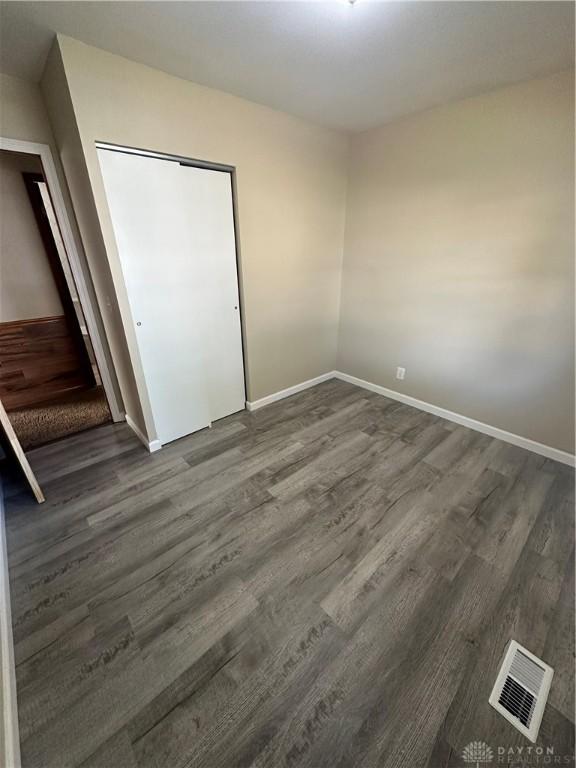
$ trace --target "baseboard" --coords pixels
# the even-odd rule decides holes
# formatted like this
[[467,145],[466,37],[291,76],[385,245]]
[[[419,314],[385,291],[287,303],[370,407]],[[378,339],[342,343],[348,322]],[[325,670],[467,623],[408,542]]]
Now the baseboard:
[[249,411],[254,411],[272,403],[293,395],[326,381],[336,377],[336,373],[332,371],[287,388],[252,402],[247,401],[246,406]]
[[126,422],[131,429],[136,435],[139,439],[149,451],[151,453],[159,450],[163,447],[159,440],[149,441],[137,426],[130,416],[126,413],[125,418]]
[[495,438],[533,452],[572,467],[576,466],[576,457],[571,454],[495,427],[404,394],[336,370],[333,375],[339,379],[419,409],[441,417],[458,424],[483,433]]
[[0,482],[0,726],[2,733],[0,740],[0,765],[10,768],[21,768],[17,703],[15,670],[12,629],[8,565],[5,528],[3,494]]

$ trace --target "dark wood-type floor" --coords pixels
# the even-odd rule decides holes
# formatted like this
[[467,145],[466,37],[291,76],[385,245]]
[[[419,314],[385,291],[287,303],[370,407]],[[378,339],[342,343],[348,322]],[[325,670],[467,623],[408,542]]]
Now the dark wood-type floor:
[[23,766],[126,768],[141,766],[208,768],[258,767],[361,768],[368,766],[405,767],[462,765],[461,751],[469,741],[484,740],[494,749],[530,744],[487,704],[504,649],[512,636],[556,669],[539,743],[570,759],[573,753],[574,473],[567,467],[339,381],[332,381],[256,412],[239,414],[149,456],[125,425],[108,425],[37,450],[31,458],[49,500],[41,507],[8,486],[7,525]]
[[89,360],[78,326],[76,334],[69,319],[63,315],[0,323],[0,397],[7,411],[17,408],[33,406],[78,389],[85,389],[94,386],[94,377],[89,365]]

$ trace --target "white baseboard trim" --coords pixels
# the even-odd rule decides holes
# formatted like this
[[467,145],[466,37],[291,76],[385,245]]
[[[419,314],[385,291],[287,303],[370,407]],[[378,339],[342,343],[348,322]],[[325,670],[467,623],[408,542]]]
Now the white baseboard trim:
[[21,768],[17,703],[15,669],[10,600],[9,579],[4,517],[3,492],[0,483],[0,726],[2,733],[0,740],[0,765],[10,768]]
[[272,403],[298,393],[316,385],[336,377],[336,372],[332,371],[287,388],[262,398],[255,401],[247,401],[246,406],[249,411],[254,411]]
[[130,416],[126,413],[125,418],[126,422],[131,429],[148,450],[152,453],[161,449],[162,445],[159,440],[149,441],[137,426]]
[[483,433],[495,438],[533,452],[572,467],[576,466],[576,459],[574,455],[484,423],[415,398],[336,370],[333,375],[339,379],[395,400],[441,417],[458,424]]
[[258,400],[246,403],[247,409],[253,411],[302,391],[333,378],[339,379],[416,408],[420,410],[434,414],[447,420],[480,432],[572,467],[576,467],[576,457],[569,453],[476,420],[458,413],[443,408],[340,371],[332,371],[327,373],[267,396]]

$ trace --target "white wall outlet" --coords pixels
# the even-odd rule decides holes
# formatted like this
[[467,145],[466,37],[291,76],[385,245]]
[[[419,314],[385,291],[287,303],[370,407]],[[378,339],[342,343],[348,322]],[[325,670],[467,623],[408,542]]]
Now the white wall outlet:
[[397,367],[396,372],[396,379],[401,380],[405,378],[406,369],[403,367]]

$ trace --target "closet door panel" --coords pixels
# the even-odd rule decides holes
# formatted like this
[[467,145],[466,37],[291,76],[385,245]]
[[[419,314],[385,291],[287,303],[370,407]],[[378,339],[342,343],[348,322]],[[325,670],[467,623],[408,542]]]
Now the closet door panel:
[[182,165],[182,172],[187,188],[186,202],[190,219],[194,258],[201,272],[201,280],[208,301],[205,354],[207,382],[211,417],[213,421],[245,408],[245,393],[239,297],[231,177],[228,173]]
[[100,149],[98,152],[114,231],[147,390],[159,441],[163,444],[209,425],[211,420],[206,375],[206,332],[205,327],[207,292],[201,265],[192,256],[195,246],[187,201],[188,190],[181,167],[174,162]]

